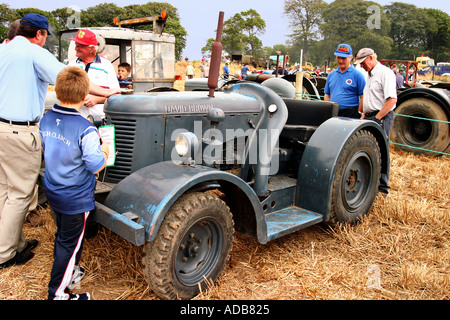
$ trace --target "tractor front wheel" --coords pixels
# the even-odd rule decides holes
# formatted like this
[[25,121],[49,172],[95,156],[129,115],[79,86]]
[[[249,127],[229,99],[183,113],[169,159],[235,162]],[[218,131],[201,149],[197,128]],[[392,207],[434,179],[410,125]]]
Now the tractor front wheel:
[[234,224],[231,213],[227,205],[217,197],[206,193],[191,193],[180,197],[167,214],[154,241],[147,244],[145,248],[145,255],[143,259],[146,278],[152,290],[160,297],[166,299],[189,299],[198,294],[201,288],[205,288],[208,283],[213,283],[223,270],[231,249],[234,235]]

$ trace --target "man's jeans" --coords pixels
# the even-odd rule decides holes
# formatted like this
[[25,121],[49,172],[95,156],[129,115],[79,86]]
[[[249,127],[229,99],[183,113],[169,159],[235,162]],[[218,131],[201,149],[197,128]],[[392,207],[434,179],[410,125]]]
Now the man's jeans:
[[[394,118],[394,111],[390,111],[386,116],[381,119],[381,124],[380,124],[384,131],[386,135],[388,141],[389,141],[391,129],[392,129]],[[390,176],[389,169],[387,174],[382,173],[380,179],[379,190],[383,192],[388,193],[390,187],[388,184]],[[374,119],[376,114],[370,117],[366,117],[365,119],[370,120],[377,121],[375,122],[379,123],[378,119]],[[389,157],[389,150],[388,152],[388,159]]]

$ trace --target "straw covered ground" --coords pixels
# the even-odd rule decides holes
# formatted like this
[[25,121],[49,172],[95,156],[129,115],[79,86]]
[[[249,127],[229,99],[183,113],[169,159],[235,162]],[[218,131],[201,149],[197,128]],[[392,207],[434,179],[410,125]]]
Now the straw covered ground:
[[[232,253],[224,271],[215,285],[202,292],[194,299],[249,299],[253,300],[272,299],[324,299],[385,299],[438,300],[450,298],[449,240],[450,211],[450,156],[427,157],[391,150],[391,193],[386,197],[378,196],[370,213],[357,226],[343,225],[332,228],[322,225],[308,228],[264,245],[249,237],[236,233]],[[158,298],[148,287],[143,275],[142,248],[133,246],[106,229],[101,229],[96,237],[86,240],[81,263],[87,270],[87,275],[75,292],[90,292],[93,298],[99,300],[153,300]],[[45,220],[41,227],[32,227],[26,222],[24,229],[28,239],[38,239],[40,243],[34,251],[36,256],[23,266],[15,266],[0,271],[0,299],[40,300],[47,298],[47,287],[51,269],[55,226],[47,208],[41,208],[40,212]]]

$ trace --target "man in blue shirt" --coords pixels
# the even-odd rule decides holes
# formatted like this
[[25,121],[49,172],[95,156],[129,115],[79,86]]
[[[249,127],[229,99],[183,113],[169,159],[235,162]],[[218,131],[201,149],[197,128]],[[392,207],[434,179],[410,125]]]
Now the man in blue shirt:
[[328,75],[324,91],[325,95],[323,100],[330,101],[339,103],[339,110],[338,115],[344,117],[356,118],[358,119],[361,117],[359,112],[362,111],[363,92],[366,82],[364,75],[353,67],[351,63],[353,58],[353,55],[351,46],[347,44],[339,44],[335,53],[338,68]]
[[23,222],[32,198],[40,168],[41,158],[41,151],[39,131],[36,125],[42,115],[48,84],[53,83],[57,75],[65,66],[57,61],[48,51],[42,48],[49,34],[47,18],[36,14],[26,14],[20,22],[20,26],[16,37],[6,45],[0,47],[0,77],[7,80],[0,87],[0,153],[0,269],[15,264],[22,264],[31,259],[34,255],[30,250],[37,245],[37,241],[27,242],[22,231]]
[[247,66],[246,62],[241,70],[241,74],[242,80],[246,80],[246,79],[249,69],[248,64]]
[[223,68],[223,78],[225,79],[229,79],[229,71],[228,62],[226,62],[224,67]]

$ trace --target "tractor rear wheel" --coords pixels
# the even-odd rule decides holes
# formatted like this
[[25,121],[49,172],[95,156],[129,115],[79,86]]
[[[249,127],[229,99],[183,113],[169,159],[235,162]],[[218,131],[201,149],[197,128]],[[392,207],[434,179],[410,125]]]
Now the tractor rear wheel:
[[335,177],[332,189],[332,198],[330,218],[330,224],[341,222],[356,222],[363,216],[369,212],[377,194],[381,170],[381,153],[376,138],[368,131],[362,130],[353,134],[346,143],[337,162]]

